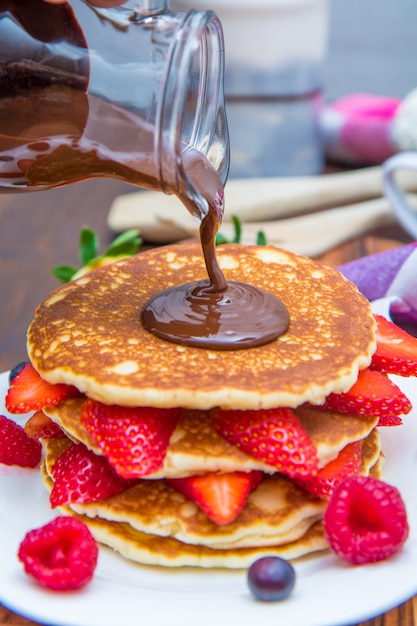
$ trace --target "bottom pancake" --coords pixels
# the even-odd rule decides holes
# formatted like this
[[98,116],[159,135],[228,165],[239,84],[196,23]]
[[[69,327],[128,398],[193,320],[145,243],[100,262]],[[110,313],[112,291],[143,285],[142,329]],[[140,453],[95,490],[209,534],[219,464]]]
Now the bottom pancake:
[[[62,512],[76,517],[85,522],[98,542],[112,549],[125,558],[140,564],[167,567],[183,567],[187,566],[205,568],[222,568],[233,569],[246,568],[256,559],[262,556],[273,555],[288,559],[295,559],[311,553],[327,549],[328,545],[323,533],[321,521],[314,523],[298,540],[277,546],[238,548],[223,550],[219,550],[205,546],[188,544],[171,537],[165,537],[138,531],[127,523],[110,521],[97,517],[91,518],[86,515],[78,514],[68,507],[60,507]],[[48,489],[52,489],[52,482],[43,466],[43,478]]]

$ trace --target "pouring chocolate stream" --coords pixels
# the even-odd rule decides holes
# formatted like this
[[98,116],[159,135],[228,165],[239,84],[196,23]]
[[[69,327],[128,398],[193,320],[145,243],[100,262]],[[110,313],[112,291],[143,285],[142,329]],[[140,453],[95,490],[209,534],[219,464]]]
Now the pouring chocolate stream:
[[[215,195],[216,200],[209,203],[209,212],[201,219],[200,232],[200,239],[209,280],[184,284],[173,287],[158,294],[149,301],[142,310],[142,323],[147,330],[164,339],[178,343],[214,349],[228,350],[259,346],[275,339],[288,329],[289,316],[285,305],[273,295],[250,284],[233,281],[227,281],[217,261],[215,245],[215,238],[221,223],[223,194],[220,187]],[[212,176],[217,173],[212,169]]]

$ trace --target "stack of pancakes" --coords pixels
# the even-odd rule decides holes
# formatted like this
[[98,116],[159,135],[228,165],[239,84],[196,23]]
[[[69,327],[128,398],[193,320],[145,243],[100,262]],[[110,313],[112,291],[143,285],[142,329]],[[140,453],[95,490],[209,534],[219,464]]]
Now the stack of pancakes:
[[[262,554],[276,554],[292,559],[327,547],[320,522],[327,502],[299,487],[291,478],[227,442],[212,426],[212,408],[243,410],[288,407],[294,409],[315,447],[321,468],[334,459],[349,442],[362,441],[362,474],[380,475],[381,454],[376,417],[333,414],[302,405],[320,405],[331,392],[347,391],[357,379],[358,371],[369,365],[375,348],[375,322],[368,302],[338,271],[289,252],[270,247],[226,245],[217,248],[218,262],[228,280],[249,282],[280,297],[290,313],[289,330],[275,341],[255,348],[229,351],[209,350],[167,342],[146,331],[140,323],[140,312],[146,301],[157,293],[178,284],[207,279],[200,246],[192,243],[155,249],[99,269],[59,288],[38,308],[28,332],[28,354],[35,368],[47,382],[73,384],[84,394],[45,411],[65,431],[67,438],[45,440],[44,481],[52,489],[52,467],[60,455],[72,442],[80,442],[97,454],[103,454],[79,418],[86,396],[105,404],[132,407],[181,407],[181,418],[171,436],[163,465],[117,495],[91,502],[63,507],[66,513],[82,516],[98,540],[136,562],[168,566],[245,567]],[[259,485],[250,493],[239,516],[229,524],[218,526],[194,503],[171,486],[165,478],[260,470],[265,474]]]

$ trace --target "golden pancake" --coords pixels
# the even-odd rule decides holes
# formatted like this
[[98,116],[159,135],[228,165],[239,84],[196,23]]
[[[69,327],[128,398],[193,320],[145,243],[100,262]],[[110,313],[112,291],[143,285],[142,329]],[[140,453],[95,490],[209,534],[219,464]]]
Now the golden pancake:
[[362,476],[371,475],[377,478],[382,478],[382,471],[383,455],[381,451],[381,444],[379,431],[375,428],[366,439],[363,440],[362,447],[361,472]]
[[233,548],[226,550],[216,550],[206,546],[185,544],[170,537],[162,537],[139,532],[127,524],[121,524],[104,520],[97,518],[91,519],[81,516],[88,525],[98,541],[120,553],[126,558],[144,564],[170,567],[189,566],[207,568],[219,568],[236,569],[248,567],[254,560],[264,556],[273,555],[292,560],[319,551],[327,549],[328,545],[323,533],[321,522],[317,522],[310,527],[303,536],[292,542],[264,547],[248,548]]
[[206,409],[216,406],[244,409],[281,406],[296,407],[307,401],[320,404],[331,391],[347,391],[356,381],[358,370],[369,365],[375,346],[375,323],[368,301],[336,270],[290,252],[267,246],[224,245],[217,248],[218,260],[227,280],[246,281],[274,294],[284,302],[290,314],[289,330],[273,342],[247,350],[219,351],[179,345],[162,340],[145,330],[140,323],[140,311],[147,300],[162,290],[179,284],[207,278],[200,245],[191,243],[154,249],[97,270],[59,288],[38,307],[28,332],[28,354],[35,368],[48,382],[72,384],[89,396],[104,403],[131,406],[180,407]]
[[[295,559],[311,553],[327,549],[328,545],[323,533],[321,522],[317,522],[310,527],[304,535],[297,540],[286,544],[256,548],[238,548],[227,550],[217,550],[206,546],[186,544],[171,537],[164,537],[137,531],[127,523],[113,522],[98,518],[91,518],[85,515],[77,514],[68,507],[62,507],[62,512],[77,517],[85,522],[98,542],[113,549],[125,558],[143,565],[148,565],[168,567],[181,567],[188,566],[204,568],[223,568],[232,569],[247,568],[255,559],[271,554],[288,559]],[[48,490],[52,489],[52,483],[43,466],[42,475]]]
[[[146,478],[176,478],[211,472],[249,471],[259,469],[272,474],[275,469],[245,453],[216,433],[211,424],[210,413],[197,410],[183,410],[181,419],[171,437],[163,465],[160,469],[146,476]],[[371,432],[378,422],[378,418],[371,416],[358,416],[317,410],[303,407],[295,410],[302,425],[305,429],[317,451],[320,467],[336,457],[340,451],[349,443],[363,439]],[[66,401],[56,407],[45,409],[45,413],[61,426],[68,436],[75,441],[80,441],[97,454],[102,452],[91,437],[80,419],[83,399],[78,398]]]
[[[162,480],[141,480],[121,493],[95,502],[70,505],[71,509],[90,518],[98,518],[113,522],[127,523],[136,530],[148,534],[174,538],[184,543],[224,550],[246,547],[276,546],[293,542],[301,538],[313,524],[321,519],[326,505],[324,501],[304,490],[282,474],[277,473],[271,476],[266,474],[256,489],[249,494],[245,505],[236,520],[226,525],[220,526],[211,521],[198,506]],[[380,452],[379,436],[374,430],[364,443],[362,451],[362,473],[367,475],[378,460]],[[46,452],[45,467],[50,478],[53,465],[68,444],[66,439],[51,439],[44,441]]]

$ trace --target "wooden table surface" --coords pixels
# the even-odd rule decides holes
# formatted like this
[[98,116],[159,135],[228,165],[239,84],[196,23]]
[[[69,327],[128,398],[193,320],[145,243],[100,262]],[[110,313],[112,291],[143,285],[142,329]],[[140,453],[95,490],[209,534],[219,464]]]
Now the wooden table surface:
[[[25,332],[34,308],[59,282],[50,274],[50,267],[64,263],[78,264],[77,251],[79,231],[84,224],[92,227],[99,235],[103,248],[111,241],[112,235],[106,225],[107,213],[113,198],[121,193],[132,191],[131,187],[119,182],[104,179],[84,182],[69,187],[31,194],[0,195],[0,371],[8,370],[25,357]],[[410,240],[400,227],[385,231],[373,232],[330,251],[321,257],[322,261],[332,265],[337,265],[362,256],[394,247]],[[370,620],[360,626],[417,626],[417,601],[411,600],[381,616]],[[0,625],[30,626],[34,624],[0,606]]]

